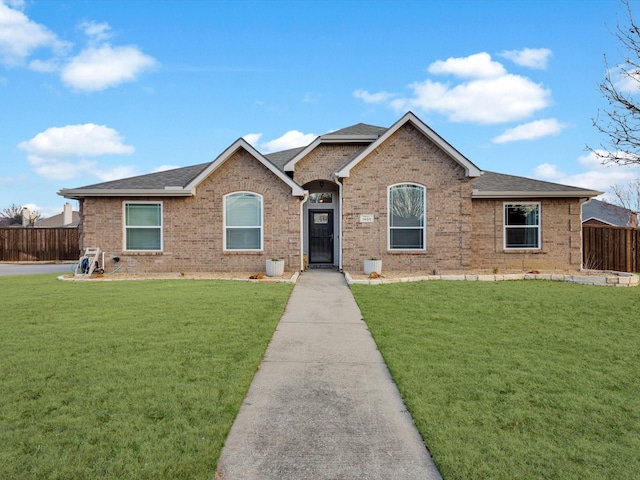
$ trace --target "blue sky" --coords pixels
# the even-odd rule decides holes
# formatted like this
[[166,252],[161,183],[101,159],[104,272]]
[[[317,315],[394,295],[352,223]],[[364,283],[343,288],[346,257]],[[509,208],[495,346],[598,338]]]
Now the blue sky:
[[482,169],[603,190],[640,176],[638,168],[603,167],[584,146],[597,147],[602,140],[591,121],[606,104],[596,88],[605,75],[604,53],[612,66],[620,61],[619,43],[612,33],[625,16],[617,0],[282,1],[0,0],[0,210],[13,204],[26,205],[48,216],[61,212],[65,200],[56,191],[124,177],[211,161],[239,137],[245,137],[264,153],[306,144],[318,135],[360,122],[389,127],[409,109]]

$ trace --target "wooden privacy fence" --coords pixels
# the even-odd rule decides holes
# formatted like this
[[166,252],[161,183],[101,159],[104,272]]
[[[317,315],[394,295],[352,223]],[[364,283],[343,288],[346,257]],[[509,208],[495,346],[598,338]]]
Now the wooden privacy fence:
[[70,228],[0,228],[0,261],[49,261],[76,260],[80,257],[79,242],[79,228]]
[[640,272],[640,229],[625,227],[604,226],[596,225],[583,225],[582,237],[583,247],[583,264],[584,268],[603,270],[612,270],[626,272]]

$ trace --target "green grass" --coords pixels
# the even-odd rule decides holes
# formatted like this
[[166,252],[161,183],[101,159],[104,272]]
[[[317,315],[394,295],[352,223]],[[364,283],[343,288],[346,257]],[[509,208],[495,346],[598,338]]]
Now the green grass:
[[211,479],[225,438],[238,411],[291,292],[291,285],[197,280],[109,282],[95,283],[61,282],[51,275],[0,277],[0,479]]
[[354,285],[351,289],[407,405],[445,480],[462,479],[640,479],[640,288],[597,287],[539,281],[512,282],[430,282],[373,286]]

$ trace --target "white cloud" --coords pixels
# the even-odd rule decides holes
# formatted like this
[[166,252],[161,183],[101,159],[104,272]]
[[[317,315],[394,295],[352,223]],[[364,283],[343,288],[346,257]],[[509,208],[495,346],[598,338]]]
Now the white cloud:
[[23,2],[11,2],[16,8],[11,8],[9,4],[0,2],[0,63],[10,67],[24,64],[25,60],[37,49],[44,48],[50,49],[59,54],[67,50],[71,45],[67,42],[62,41],[46,27],[30,20],[19,8],[23,7]]
[[[107,22],[84,21],[78,25],[88,38],[86,47],[74,56],[70,56],[71,43],[59,39],[57,35],[45,26],[32,21],[20,9],[24,6],[24,2],[14,0],[11,4],[17,8],[11,8],[9,4],[0,0],[0,63],[10,67],[21,66],[27,63],[31,70],[41,73],[60,73],[61,82],[77,91],[92,92],[118,86],[123,83],[135,81],[143,73],[157,66],[157,59],[145,54],[136,46],[113,46],[106,41],[112,37],[111,26]],[[47,49],[54,53],[52,58],[46,59],[39,58],[28,60],[39,49]]]
[[20,143],[18,148],[41,157],[56,158],[75,156],[98,156],[108,154],[130,154],[134,152],[134,147],[123,143],[124,138],[115,130],[102,125],[89,124],[69,125],[62,127],[52,127],[38,134],[31,139]]
[[103,42],[111,38],[111,28],[108,23],[104,22],[102,23],[98,23],[94,21],[83,21],[79,26],[83,31],[92,41],[97,42]]
[[444,61],[439,60],[431,64],[428,68],[428,72],[434,74],[451,74],[463,78],[490,78],[501,77],[507,73],[503,65],[492,60],[490,55],[485,52],[483,52],[465,57],[455,58],[451,57]]
[[361,89],[354,92],[354,96],[368,103],[384,103],[399,112],[410,110],[419,110],[426,113],[435,112],[444,115],[451,121],[484,124],[490,124],[520,121],[551,105],[551,91],[526,77],[508,73],[502,64],[492,60],[488,53],[482,52],[467,57],[455,58],[433,62],[427,70],[432,74],[450,74],[462,79],[456,83],[435,81],[430,78],[408,84],[413,94],[403,97],[384,91],[373,93]]
[[518,65],[536,69],[546,69],[548,61],[552,54],[551,49],[541,48],[535,49],[525,48],[521,50],[502,51],[499,55],[512,61]]
[[61,76],[62,82],[76,90],[91,92],[102,90],[136,80],[139,75],[157,65],[157,61],[152,57],[144,54],[136,46],[113,47],[107,43],[99,47],[91,47],[84,50],[78,55],[72,58],[70,62],[62,69]]
[[413,90],[413,97],[393,100],[390,105],[397,110],[419,109],[425,112],[433,111],[446,115],[452,122],[467,122],[483,124],[501,123],[521,120],[550,105],[551,101],[551,92],[525,77],[509,74],[498,77],[473,80],[453,87],[427,79],[423,82],[416,82],[408,86]]
[[560,170],[557,165],[546,163],[540,165],[534,169],[534,176],[542,180],[552,181],[556,183],[575,186],[607,192],[613,184],[626,184],[640,176],[640,167],[636,166],[611,166],[603,165],[598,157],[592,152],[588,153],[590,154],[579,157],[577,162],[587,170],[576,174],[568,174]]
[[548,119],[538,120],[517,126],[507,130],[500,135],[492,139],[492,142],[498,144],[524,140],[532,140],[543,137],[553,135],[557,135],[569,125],[561,123],[556,119]]
[[317,136],[311,133],[305,134],[296,130],[292,130],[287,132],[279,138],[261,144],[261,147],[264,151],[266,153],[290,149],[307,145],[313,141]]
[[250,133],[243,136],[244,140],[248,142],[250,144],[256,148],[262,136],[262,133]]
[[180,166],[174,165],[162,165],[158,167],[154,169],[153,169],[152,173],[154,173],[166,171],[175,169],[180,168]]
[[124,166],[116,166],[109,168],[99,168],[95,169],[91,172],[86,173],[92,173],[102,181],[104,182],[109,181],[135,176],[137,174],[134,166],[126,165]]
[[359,89],[353,92],[353,96],[362,100],[366,103],[383,103],[388,101],[396,95],[385,91],[378,92],[373,94],[365,90]]
[[620,92],[624,93],[635,94],[640,92],[640,70],[625,70],[624,66],[618,66],[618,68],[609,72],[611,76],[614,85]]
[[28,155],[27,160],[33,171],[38,175],[48,180],[61,181],[68,180],[85,176],[94,176],[98,164],[94,161],[89,161],[84,159],[76,160],[71,160],[52,158],[44,158],[37,155]]

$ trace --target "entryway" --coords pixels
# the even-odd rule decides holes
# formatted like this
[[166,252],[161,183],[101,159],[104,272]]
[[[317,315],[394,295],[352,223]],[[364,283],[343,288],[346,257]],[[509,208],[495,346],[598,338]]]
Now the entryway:
[[333,214],[333,210],[309,210],[309,264],[333,264],[334,241]]

